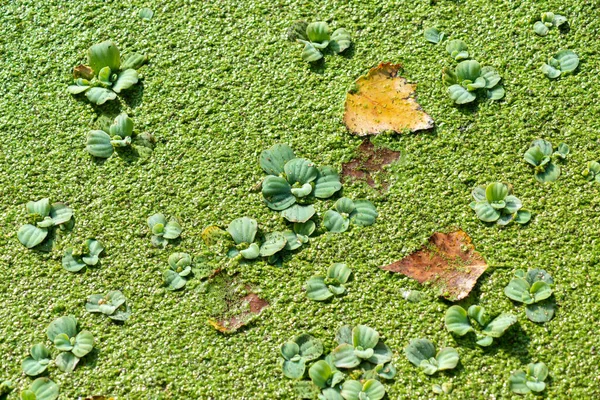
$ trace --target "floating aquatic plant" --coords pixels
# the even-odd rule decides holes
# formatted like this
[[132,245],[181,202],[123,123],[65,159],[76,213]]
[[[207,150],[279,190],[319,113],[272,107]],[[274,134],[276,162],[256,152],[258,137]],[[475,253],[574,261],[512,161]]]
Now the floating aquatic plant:
[[88,132],[86,146],[86,150],[93,156],[99,158],[108,158],[112,156],[115,150],[135,148],[139,154],[146,156],[150,154],[153,148],[155,140],[153,136],[149,134],[134,135],[133,130],[134,126],[133,121],[125,112],[116,117],[111,124],[106,123],[106,118],[101,119],[101,128]]
[[47,335],[50,340],[61,353],[56,357],[55,362],[56,366],[63,372],[70,372],[74,370],[80,359],[89,353],[93,349],[94,343],[94,338],[91,332],[86,330],[78,331],[76,319],[70,316],[64,316],[55,320],[48,326]]
[[495,222],[499,225],[506,225],[513,221],[521,224],[525,224],[531,219],[531,212],[522,209],[522,202],[512,194],[512,186],[499,182],[495,182],[485,186],[478,186],[473,189],[472,194],[475,201],[471,202],[470,206],[476,213],[478,218],[485,222]]
[[[483,307],[475,305],[470,306],[467,312],[461,306],[453,305],[447,311],[445,315],[445,323],[447,330],[459,336],[463,336],[470,332],[475,332],[477,340],[476,343],[480,346],[484,347],[489,346],[493,343],[493,339],[501,337],[517,320],[516,316],[508,313],[503,313],[492,319],[488,315]],[[470,321],[474,321],[481,329],[475,330],[473,323]]]
[[364,325],[358,325],[353,328],[347,325],[340,328],[336,337],[339,344],[331,353],[333,358],[334,365],[338,368],[344,368],[348,369],[357,367],[361,362],[366,361],[375,365],[381,364],[385,364],[391,360],[392,353],[388,346],[380,340],[379,334],[376,330]]
[[455,69],[448,68],[444,68],[442,72],[442,78],[444,83],[449,85],[448,92],[452,100],[457,104],[464,104],[472,102],[476,99],[478,92],[484,93],[487,98],[491,100],[499,100],[504,97],[505,91],[502,85],[500,84],[501,78],[494,68],[487,66],[482,67],[476,60],[466,60],[460,62]]
[[526,304],[526,314],[529,319],[535,322],[547,322],[554,316],[555,308],[555,303],[549,299],[553,293],[552,285],[555,283],[552,278],[544,269],[530,269],[527,273],[523,270],[519,270],[515,271],[515,276],[504,289],[504,293],[511,299],[517,302]]
[[599,183],[600,183],[600,163],[596,161],[589,161],[587,164],[586,168],[583,170],[582,175],[589,181],[594,181],[594,180]]
[[21,366],[24,373],[29,376],[35,376],[39,375],[45,371],[48,367],[52,361],[52,357],[49,349],[42,343],[38,343],[30,348],[30,355],[24,359]]
[[84,93],[90,102],[99,105],[103,104],[107,101],[114,100],[121,91],[126,90],[138,83],[138,74],[136,70],[147,60],[146,56],[134,53],[122,60],[120,54],[119,50],[114,42],[110,41],[106,41],[92,46],[87,50],[87,65],[79,65],[73,69],[74,84],[68,87],[69,93],[74,94]]
[[345,283],[346,284],[352,272],[344,263],[335,263],[329,267],[326,276],[317,275],[310,278],[306,284],[306,292],[309,299],[317,301],[323,301],[335,296],[343,295],[346,291]]
[[315,62],[323,57],[323,51],[328,48],[334,52],[339,54],[349,48],[352,42],[349,32],[343,28],[339,28],[332,32],[326,22],[318,22],[308,23],[300,20],[289,28],[287,34],[288,40],[295,41],[304,45],[302,55],[302,59],[307,62]]
[[437,44],[441,43],[445,38],[445,34],[437,29],[433,27],[429,27],[431,28],[426,28],[424,31],[424,38],[428,41],[432,43]]
[[323,346],[321,341],[307,334],[301,334],[290,341],[283,344],[280,349],[280,353],[282,357],[281,362],[282,370],[284,375],[289,378],[294,379],[300,378],[304,375],[306,363],[318,359],[323,353]]
[[153,245],[157,247],[164,247],[168,244],[169,240],[175,240],[180,236],[182,229],[179,223],[175,218],[171,218],[168,222],[165,216],[161,212],[148,217],[147,223],[152,234],[151,240]]
[[561,172],[560,166],[551,158],[565,160],[569,152],[569,148],[566,144],[562,143],[559,144],[557,151],[554,151],[551,143],[543,139],[535,139],[528,150],[524,153],[524,159],[535,168],[534,172],[536,180],[540,182],[552,182],[557,180]]
[[94,294],[88,297],[85,307],[88,312],[95,313],[101,313],[109,317],[110,319],[118,321],[126,321],[131,315],[131,308],[122,292],[117,290],[113,290],[108,292],[106,295],[100,294]]
[[573,73],[577,68],[579,64],[579,58],[572,50],[561,50],[554,56],[550,58],[547,63],[545,63],[541,66],[541,70],[548,78],[553,79],[557,78],[562,75],[567,75]]
[[541,20],[536,21],[533,26],[535,33],[540,36],[545,36],[549,33],[550,29],[555,27],[560,28],[563,24],[567,23],[567,19],[564,16],[550,12],[545,12],[541,14]]
[[458,363],[459,359],[458,353],[454,348],[446,347],[437,352],[434,343],[427,339],[412,339],[404,351],[406,356],[411,363],[423,370],[424,373],[428,375],[433,375],[438,371],[454,369]]
[[163,272],[163,278],[167,289],[173,291],[178,290],[184,287],[189,279],[192,275],[192,266],[193,262],[192,258],[189,254],[181,252],[170,254],[168,261],[169,268]]
[[17,233],[18,240],[27,248],[32,248],[42,243],[53,229],[57,227],[64,230],[72,228],[74,223],[72,209],[62,203],[54,203],[51,205],[48,198],[44,198],[38,201],[31,201],[26,204],[26,208],[30,222],[20,227]]
[[454,60],[459,61],[465,60],[469,58],[468,47],[465,42],[459,39],[455,39],[447,42],[446,46],[446,50]]
[[509,384],[510,388],[513,392],[518,394],[539,393],[544,391],[546,387],[545,381],[548,375],[548,369],[545,363],[541,362],[533,363],[528,364],[525,371],[521,370],[516,371],[509,377]]
[[58,398],[59,394],[59,388],[57,384],[48,378],[42,377],[34,380],[28,389],[23,390],[20,395],[20,400],[54,400]]
[[373,224],[378,216],[375,206],[369,200],[358,200],[354,201],[346,197],[342,197],[335,202],[333,210],[329,210],[324,214],[323,225],[328,231],[337,233],[344,232],[348,229],[351,222],[358,226],[368,226]]
[[99,260],[99,256],[104,250],[102,243],[95,239],[91,238],[86,240],[82,248],[76,251],[72,248],[68,248],[65,252],[62,259],[62,265],[65,270],[72,272],[78,272],[86,266],[94,266],[98,264]]

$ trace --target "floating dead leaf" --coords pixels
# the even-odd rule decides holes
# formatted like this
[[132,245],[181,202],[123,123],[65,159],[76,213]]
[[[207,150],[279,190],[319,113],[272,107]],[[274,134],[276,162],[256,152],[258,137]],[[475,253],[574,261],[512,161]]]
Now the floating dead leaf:
[[401,260],[381,268],[388,271],[398,272],[415,279],[421,283],[428,282],[438,289],[440,296],[452,301],[460,300],[468,296],[478,279],[488,267],[482,256],[476,252],[469,236],[464,231],[460,230],[446,234],[437,232],[431,236],[428,243],[419,250]]
[[[362,180],[372,187],[375,187],[375,182],[373,177],[374,173],[381,171],[384,166],[392,163],[400,157],[401,153],[387,148],[382,147],[376,148],[367,137],[358,148],[358,156],[349,162],[342,165],[342,174],[345,178],[348,177],[358,180]],[[383,183],[384,188],[387,188],[387,183]]]
[[260,298],[253,290],[251,286],[238,283],[234,278],[228,277],[221,273],[211,279],[207,292],[207,296],[213,303],[212,307],[214,312],[214,317],[208,320],[208,323],[220,332],[228,334],[233,333],[256,318],[269,303],[265,300]]
[[358,78],[353,89],[347,95],[345,107],[344,123],[351,132],[360,136],[376,135],[385,131],[401,132],[407,130],[412,132],[434,128],[434,121],[421,107],[414,98],[416,84],[409,84],[406,79],[397,75],[400,64],[382,63],[373,68],[365,75]]
[[94,72],[91,67],[81,64],[73,68],[73,75],[75,79],[80,78],[90,80],[94,78]]

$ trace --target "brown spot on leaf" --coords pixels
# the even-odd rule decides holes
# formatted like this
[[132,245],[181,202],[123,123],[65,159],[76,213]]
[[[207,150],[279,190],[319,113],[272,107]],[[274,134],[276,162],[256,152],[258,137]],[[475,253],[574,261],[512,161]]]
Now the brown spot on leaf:
[[81,64],[73,68],[73,75],[75,79],[80,78],[90,80],[94,78],[94,72],[91,67],[86,65]]
[[467,296],[488,266],[482,256],[476,252],[469,236],[462,229],[448,234],[436,232],[430,238],[428,243],[419,250],[401,260],[380,268],[388,271],[401,273],[422,283],[428,282],[438,289],[440,296],[452,301],[461,300]]
[[[372,187],[375,187],[374,174],[382,170],[383,167],[392,163],[400,157],[401,153],[384,147],[379,148],[372,144],[368,138],[362,141],[364,142],[358,148],[358,154],[356,158],[342,165],[342,176],[358,180],[362,180]],[[384,189],[388,187],[387,183],[383,183]]]
[[347,95],[345,106],[344,123],[351,132],[360,136],[376,135],[385,131],[401,132],[407,130],[412,132],[434,128],[434,120],[424,112],[414,97],[417,84],[409,84],[406,79],[397,75],[401,64],[382,63],[373,68],[365,75],[358,78],[353,89]]

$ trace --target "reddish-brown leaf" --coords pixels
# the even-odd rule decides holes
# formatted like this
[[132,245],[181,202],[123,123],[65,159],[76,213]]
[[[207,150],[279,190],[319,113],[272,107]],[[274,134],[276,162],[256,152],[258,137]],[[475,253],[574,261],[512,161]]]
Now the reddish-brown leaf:
[[438,289],[439,295],[449,300],[454,301],[460,300],[468,296],[478,279],[484,272],[488,266],[482,256],[476,252],[469,236],[464,231],[460,230],[446,234],[437,232],[430,237],[429,243],[419,250],[401,260],[380,268],[388,271],[401,273],[423,283],[428,282]]
[[[381,171],[384,166],[392,163],[398,159],[401,153],[384,147],[379,148],[374,146],[367,137],[358,148],[358,153],[356,158],[342,165],[342,176],[345,178],[349,177],[358,180],[362,180],[372,187],[376,185],[372,174]],[[387,188],[387,183],[383,183],[384,188]]]

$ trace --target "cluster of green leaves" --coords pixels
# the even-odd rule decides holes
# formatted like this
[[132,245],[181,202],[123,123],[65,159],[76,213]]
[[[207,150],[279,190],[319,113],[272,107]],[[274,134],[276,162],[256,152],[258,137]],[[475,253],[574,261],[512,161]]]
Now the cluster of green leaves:
[[318,275],[311,277],[306,284],[306,293],[308,298],[315,301],[324,301],[329,299],[334,296],[338,296],[343,295],[346,291],[346,287],[345,285],[348,281],[352,272],[344,263],[335,263],[329,267],[326,276]]
[[[493,319],[488,315],[483,307],[475,305],[470,306],[467,311],[459,305],[453,305],[447,311],[445,315],[445,323],[447,330],[459,336],[463,336],[470,332],[476,333],[476,343],[480,346],[485,347],[489,346],[493,343],[493,339],[501,337],[517,320],[516,316],[509,313],[503,313],[497,316]],[[476,331],[472,322],[474,320],[481,329]]]
[[553,318],[555,311],[555,303],[551,297],[553,293],[552,285],[555,283],[552,278],[544,269],[530,269],[527,273],[523,270],[519,270],[515,271],[515,276],[504,289],[504,293],[511,299],[517,302],[526,304],[526,315],[532,321],[540,323],[546,322]]
[[128,151],[134,148],[138,154],[146,157],[150,155],[154,146],[155,140],[151,134],[143,133],[139,135],[134,135],[133,131],[134,125],[132,120],[126,113],[122,113],[112,121],[106,116],[102,116],[99,120],[100,129],[92,130],[87,134],[86,150],[94,157],[107,159],[112,156],[115,151],[120,152]]
[[438,371],[454,369],[457,365],[459,360],[459,354],[453,347],[446,347],[437,352],[434,344],[430,340],[422,338],[423,339],[414,339],[410,341],[408,346],[404,350],[407,359],[413,364],[421,369],[426,375],[433,375]]
[[307,362],[317,360],[310,367],[308,371],[310,381],[301,381],[297,383],[296,390],[301,398],[318,398],[322,400],[379,400],[385,396],[385,389],[381,381],[394,378],[396,370],[391,363],[392,351],[380,340],[378,332],[364,325],[359,325],[354,328],[347,326],[341,326],[336,336],[338,347],[325,357],[318,360],[322,355],[323,349],[321,342],[308,335],[302,335],[283,345],[281,349],[282,358],[282,367],[285,376],[294,379],[301,379],[304,375]]
[[[534,140],[529,149],[525,152],[524,157],[525,161],[532,165],[534,168],[535,179],[539,182],[552,182],[557,180],[561,172],[560,166],[557,165],[556,160],[565,160],[569,152],[569,147],[564,143],[559,144],[557,151],[554,151],[551,143],[543,139]],[[554,157],[554,162],[552,159]]]
[[32,248],[39,245],[52,235],[48,234],[52,232],[57,226],[62,230],[71,230],[74,224],[73,210],[62,203],[54,203],[51,205],[48,198],[44,198],[38,201],[31,201],[26,204],[26,209],[28,213],[29,223],[20,227],[17,233],[18,240],[27,248]]
[[598,183],[600,183],[600,163],[596,161],[589,161],[586,167],[582,173],[582,174],[586,179],[588,181],[594,181],[594,180]]
[[561,50],[554,56],[550,58],[547,63],[545,63],[541,66],[541,70],[548,78],[553,79],[557,78],[562,75],[567,75],[573,73],[577,68],[579,64],[579,58],[572,50]]
[[168,221],[162,213],[156,213],[146,220],[152,234],[151,241],[154,246],[165,248],[167,245],[169,240],[175,240],[180,236],[182,229],[176,218],[172,218]]
[[323,167],[319,168],[309,160],[296,157],[294,152],[287,144],[276,144],[269,149],[262,152],[259,160],[261,168],[269,175],[262,181],[262,192],[265,202],[270,209],[281,212],[283,217],[291,223],[305,223],[315,215],[315,209],[312,204],[317,199],[326,199],[331,197],[342,188],[338,173],[331,167]]
[[476,213],[478,218],[485,222],[495,222],[499,225],[503,226],[508,224],[514,220],[516,222],[520,224],[525,224],[531,219],[531,212],[522,209],[522,202],[512,194],[512,186],[504,183],[495,182],[485,186],[478,186],[473,189],[472,194],[475,201],[471,202],[470,206]]
[[29,376],[37,376],[44,372],[53,363],[61,372],[72,372],[77,365],[80,359],[86,355],[93,349],[94,343],[94,337],[90,332],[85,330],[78,332],[76,319],[70,316],[64,316],[53,321],[47,328],[47,336],[49,339],[60,352],[52,362],[52,352],[41,342],[33,346],[30,351],[30,355],[22,362],[22,370]]
[[92,46],[87,50],[87,65],[79,65],[73,69],[74,84],[68,87],[69,93],[74,94],[84,93],[90,102],[99,105],[103,104],[107,101],[115,100],[118,93],[129,88],[138,83],[138,74],[136,70],[147,60],[146,56],[134,53],[122,60],[116,44],[111,41],[106,41]]
[[297,22],[288,29],[287,36],[288,40],[305,45],[302,54],[302,59],[306,62],[314,62],[323,58],[323,50],[329,49],[338,54],[341,53],[351,46],[352,41],[351,36],[347,30],[343,28],[339,28],[332,32],[326,22],[317,22],[309,23],[302,21]]
[[195,267],[195,263],[192,257],[187,253],[181,252],[177,252],[169,255],[168,262],[169,268],[163,272],[163,276],[164,282],[168,290],[174,291],[182,288],[186,285],[188,280],[195,276],[199,276],[203,275]]
[[437,384],[432,384],[432,389],[433,393],[438,394],[450,394],[452,391],[454,387],[452,382],[445,382],[441,385]]
[[567,21],[566,17],[561,15],[550,12],[545,12],[541,14],[541,18],[534,23],[533,28],[536,34],[540,36],[546,36],[551,28],[559,28],[564,25]]
[[432,43],[437,44],[441,43],[445,38],[446,37],[444,33],[439,31],[437,28],[431,27],[430,28],[426,28],[424,31],[424,38],[428,41]]
[[95,313],[101,313],[107,316],[112,320],[124,322],[131,316],[131,308],[122,292],[117,290],[113,290],[108,292],[106,295],[100,294],[94,294],[88,297],[85,307],[88,312]]
[[525,371],[521,370],[518,370],[511,374],[509,381],[509,385],[512,391],[518,394],[539,393],[544,391],[546,387],[545,381],[549,373],[547,366],[542,361],[537,363],[529,363],[527,366]]
[[354,201],[346,197],[341,197],[336,202],[333,209],[325,212],[323,220],[323,225],[328,231],[337,233],[344,232],[348,229],[351,221],[358,226],[368,226],[373,224],[378,216],[375,206],[369,200],[358,200]]
[[20,393],[20,400],[54,400],[58,398],[59,394],[59,389],[58,385],[47,377],[41,377],[34,380],[28,389],[24,390]]
[[83,246],[79,249],[75,250],[71,247],[66,249],[62,259],[62,265],[65,270],[72,272],[77,272],[81,270],[86,266],[94,266],[98,264],[100,254],[104,251],[104,247],[100,241],[91,238],[86,240]]

